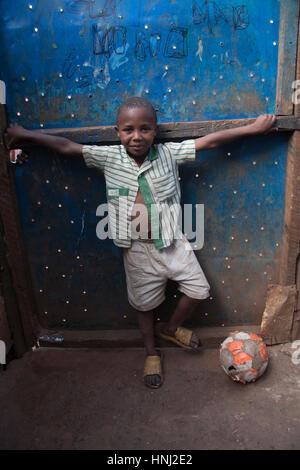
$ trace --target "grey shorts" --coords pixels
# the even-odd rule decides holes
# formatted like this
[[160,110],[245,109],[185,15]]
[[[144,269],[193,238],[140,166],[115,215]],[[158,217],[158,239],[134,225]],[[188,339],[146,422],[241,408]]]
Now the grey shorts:
[[178,282],[178,290],[189,297],[196,299],[204,299],[208,297],[210,287],[201,267],[189,243],[183,235],[183,238],[174,240],[173,244],[169,247],[159,250],[155,248],[154,243],[149,243],[142,241],[133,241],[130,248],[123,249],[123,254],[127,285],[128,297],[129,303],[136,309],[140,311],[149,311],[159,306],[165,299],[165,290],[168,279]]

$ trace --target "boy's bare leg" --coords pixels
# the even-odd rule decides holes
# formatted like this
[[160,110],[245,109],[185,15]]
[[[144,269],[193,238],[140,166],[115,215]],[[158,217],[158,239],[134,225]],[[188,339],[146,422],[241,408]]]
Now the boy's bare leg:
[[[175,336],[175,332],[178,327],[193,313],[197,306],[202,300],[190,298],[184,294],[180,299],[176,307],[174,312],[168,322],[162,327],[162,332],[168,335]],[[191,346],[196,347],[199,345],[199,339],[195,333],[193,333],[190,343]]]
[[[149,311],[147,312],[138,312],[138,316],[140,329],[143,339],[146,350],[146,355],[158,356],[161,354],[156,350],[154,340],[154,328],[153,311]],[[153,386],[159,385],[161,381],[161,377],[158,375],[149,375],[145,377],[146,383]]]

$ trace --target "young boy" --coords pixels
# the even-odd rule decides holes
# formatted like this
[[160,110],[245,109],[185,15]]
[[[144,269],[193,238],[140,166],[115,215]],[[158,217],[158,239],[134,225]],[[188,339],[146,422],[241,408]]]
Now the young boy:
[[[197,151],[215,148],[233,141],[241,137],[264,133],[270,130],[275,121],[275,117],[271,115],[260,115],[253,124],[213,133],[200,138],[187,140],[181,143],[153,144],[157,131],[157,120],[155,111],[148,101],[138,97],[126,99],[118,110],[116,129],[122,145],[106,146],[89,146],[75,143],[65,138],[52,136],[36,131],[29,131],[18,125],[10,126],[7,130],[8,148],[22,148],[36,145],[47,147],[64,155],[83,156],[87,166],[97,168],[103,171],[106,180],[110,227],[116,245],[122,248],[126,277],[129,303],[138,311],[139,324],[146,351],[146,358],[144,372],[144,383],[151,388],[158,388],[163,384],[162,361],[159,351],[155,348],[154,335],[153,309],[162,303],[165,298],[165,288],[167,280],[171,279],[178,282],[178,288],[183,294],[168,322],[156,328],[156,334],[185,348],[194,349],[199,348],[199,340],[195,333],[180,326],[191,315],[201,300],[209,297],[209,285],[194,253],[185,237],[178,228],[180,189],[177,166],[182,163],[194,160]],[[170,206],[175,209],[170,217]]]

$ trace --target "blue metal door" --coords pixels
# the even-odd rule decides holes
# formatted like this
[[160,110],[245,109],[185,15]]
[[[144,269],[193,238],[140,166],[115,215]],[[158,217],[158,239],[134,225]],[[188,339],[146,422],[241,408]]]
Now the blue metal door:
[[[263,113],[275,113],[279,39],[280,6],[278,0],[253,1],[247,0],[170,2],[133,0],[19,1],[17,10],[13,2],[2,0],[1,40],[2,44],[2,70],[0,78],[5,81],[10,119],[32,129],[58,129],[114,125],[117,108],[126,96],[137,95],[147,98],[157,110],[159,123],[221,120],[255,117]],[[279,134],[246,139],[216,150],[199,153],[196,163],[180,168],[183,203],[205,204],[205,246],[196,252],[211,285],[211,294],[193,318],[194,325],[260,324],[268,284],[277,281],[283,231],[286,163],[289,134]],[[50,328],[132,328],[137,322],[135,313],[128,305],[121,253],[111,240],[99,240],[96,235],[97,207],[105,201],[105,186],[103,176],[86,168],[81,160],[64,158],[42,149],[32,149],[29,162],[14,170],[24,234],[41,324]],[[171,306],[176,292],[172,291],[166,303]],[[297,2],[287,2],[291,10]]]

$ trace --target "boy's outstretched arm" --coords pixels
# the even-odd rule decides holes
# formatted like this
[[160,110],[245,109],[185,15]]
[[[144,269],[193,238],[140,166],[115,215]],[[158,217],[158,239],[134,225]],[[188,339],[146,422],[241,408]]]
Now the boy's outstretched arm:
[[82,144],[79,144],[63,137],[54,136],[45,134],[38,130],[30,131],[21,126],[14,124],[16,125],[11,125],[6,129],[5,136],[5,140],[6,146],[10,149],[14,149],[18,148],[23,149],[34,146],[42,146],[58,152],[64,155],[73,156],[82,156]]
[[239,138],[252,135],[261,134],[268,132],[271,128],[276,120],[275,116],[266,114],[260,116],[256,119],[254,123],[244,126],[215,132],[210,134],[206,136],[195,139],[195,145],[196,151],[202,150],[211,149],[227,144]]

